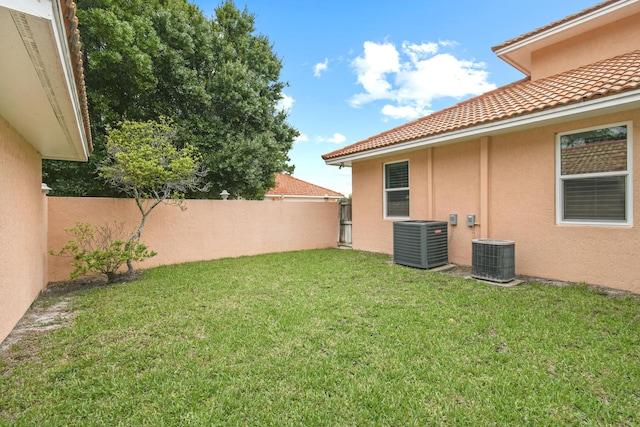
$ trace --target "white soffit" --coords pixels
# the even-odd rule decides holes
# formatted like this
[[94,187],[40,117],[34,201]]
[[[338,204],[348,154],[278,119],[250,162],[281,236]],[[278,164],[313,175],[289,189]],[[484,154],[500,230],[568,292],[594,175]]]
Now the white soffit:
[[29,143],[45,158],[86,161],[89,153],[87,139],[84,129],[68,46],[62,25],[57,6],[50,1],[40,0],[0,0],[0,115]]
[[495,51],[496,55],[526,75],[530,75],[532,52],[559,42],[579,35],[594,29],[619,20],[636,13],[640,13],[640,0],[622,0],[597,10],[523,39],[501,49]]

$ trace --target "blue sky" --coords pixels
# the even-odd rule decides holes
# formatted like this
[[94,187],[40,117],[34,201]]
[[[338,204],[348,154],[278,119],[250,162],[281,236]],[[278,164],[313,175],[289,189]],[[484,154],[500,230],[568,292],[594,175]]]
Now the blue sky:
[[[325,165],[321,155],[359,141],[492,89],[522,79],[524,75],[496,57],[490,47],[596,4],[600,0],[482,0],[369,0],[365,1],[335,0],[235,0],[236,6],[255,14],[255,31],[268,37],[276,54],[282,59],[281,81],[288,82],[283,103],[289,112],[289,123],[301,133],[290,153],[295,177],[349,195],[351,191],[351,169]],[[193,0],[209,18],[221,1]]]

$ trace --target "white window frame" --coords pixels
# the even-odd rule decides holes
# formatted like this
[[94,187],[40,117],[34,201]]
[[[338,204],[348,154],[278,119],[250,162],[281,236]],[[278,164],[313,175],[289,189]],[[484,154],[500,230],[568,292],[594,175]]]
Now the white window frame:
[[[400,160],[391,162],[387,162],[383,164],[382,178],[383,198],[383,215],[384,219],[400,220],[405,219],[409,219],[411,216],[392,216],[387,215],[388,210],[387,201],[387,196],[389,192],[402,191],[409,191],[409,215],[410,215],[410,202],[411,198],[410,193],[410,163],[408,159],[403,159],[405,160]],[[396,164],[399,163],[407,163],[407,180],[408,186],[399,188],[387,189],[386,186],[386,171],[387,165]]]
[[[633,226],[633,125],[631,121],[621,122],[606,124],[563,132],[556,134],[556,224],[564,225],[585,225],[608,226]],[[616,126],[627,126],[627,166],[626,171],[598,172],[594,173],[577,174],[563,177],[561,169],[561,136],[607,128]],[[563,181],[572,179],[606,177],[624,176],[626,181],[625,188],[625,221],[591,220],[568,220],[564,219],[564,200]]]

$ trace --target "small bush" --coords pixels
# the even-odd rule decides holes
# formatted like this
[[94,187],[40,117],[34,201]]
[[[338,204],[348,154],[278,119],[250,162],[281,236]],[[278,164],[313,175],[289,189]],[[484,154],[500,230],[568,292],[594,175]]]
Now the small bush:
[[124,238],[123,223],[114,221],[114,225],[94,226],[88,223],[79,222],[72,228],[64,230],[76,238],[70,241],[57,252],[51,250],[50,254],[58,256],[68,256],[73,257],[72,265],[74,269],[70,276],[71,280],[89,274],[101,273],[106,275],[109,282],[115,280],[119,268],[128,261],[134,261],[141,262],[148,258],[155,256],[158,253],[148,250],[147,246],[136,240],[131,240]]

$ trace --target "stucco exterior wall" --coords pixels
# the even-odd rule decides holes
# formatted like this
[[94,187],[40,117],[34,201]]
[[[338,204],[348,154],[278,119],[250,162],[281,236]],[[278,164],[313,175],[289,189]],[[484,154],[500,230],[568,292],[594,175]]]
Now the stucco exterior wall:
[[[491,226],[493,237],[516,241],[516,260],[517,272],[521,274],[602,285],[640,293],[640,264],[637,260],[640,238],[638,226],[640,218],[640,148],[640,111],[614,114],[593,119],[575,121],[552,127],[495,138],[492,143],[494,165],[513,165],[511,172],[506,168],[494,167],[492,175]],[[633,226],[556,225],[555,186],[555,133],[619,122],[633,120]]]
[[0,116],[0,342],[6,337],[46,284],[46,200],[41,191],[41,156]]
[[605,26],[601,27],[532,53],[531,75],[534,80],[557,74],[561,72],[573,69],[605,59],[633,51],[637,49],[637,42],[640,38],[640,14],[635,14]]
[[[157,256],[138,264],[135,268],[149,268],[154,266],[266,253],[320,248],[337,247],[339,204],[306,202],[292,203],[270,203],[262,201],[237,201],[187,200],[185,212],[174,206],[160,205],[149,215],[141,240],[151,249],[158,252]],[[63,198],[49,197],[49,221],[48,248],[58,250],[71,238],[63,229],[73,227],[76,222],[86,222],[96,225],[112,224],[114,220],[123,221],[128,229],[133,231],[139,223],[140,215],[133,200],[101,198]],[[49,281],[65,280],[72,270],[69,258],[49,256]]]
[[[384,184],[384,163],[409,160],[410,204],[410,212],[412,216],[422,215],[422,208],[426,203],[418,201],[422,198],[413,195],[414,188],[418,188],[425,193],[424,201],[426,197],[426,187],[416,184],[421,182],[420,178],[427,170],[424,160],[425,156],[416,151],[407,155],[382,158],[354,163],[352,171],[352,248],[375,252],[390,253],[390,242],[389,238],[392,234],[393,220],[385,219],[383,210]],[[415,200],[419,203],[417,207]]]
[[[464,265],[471,265],[472,239],[481,237],[516,241],[516,274],[601,285],[640,293],[640,264],[637,260],[640,238],[640,131],[640,110],[576,121],[447,146],[429,148],[405,155],[355,162],[353,166],[353,248],[392,254],[392,220],[383,219],[383,163],[407,158],[410,162],[410,189],[411,219],[439,220],[448,221],[450,214],[458,214],[458,225],[449,227],[449,262]],[[556,158],[555,149],[556,133],[615,123],[633,121],[633,226],[556,225]],[[476,214],[476,227],[467,227],[466,214]],[[413,207],[431,205],[431,209]],[[423,177],[432,177],[430,183]]]

